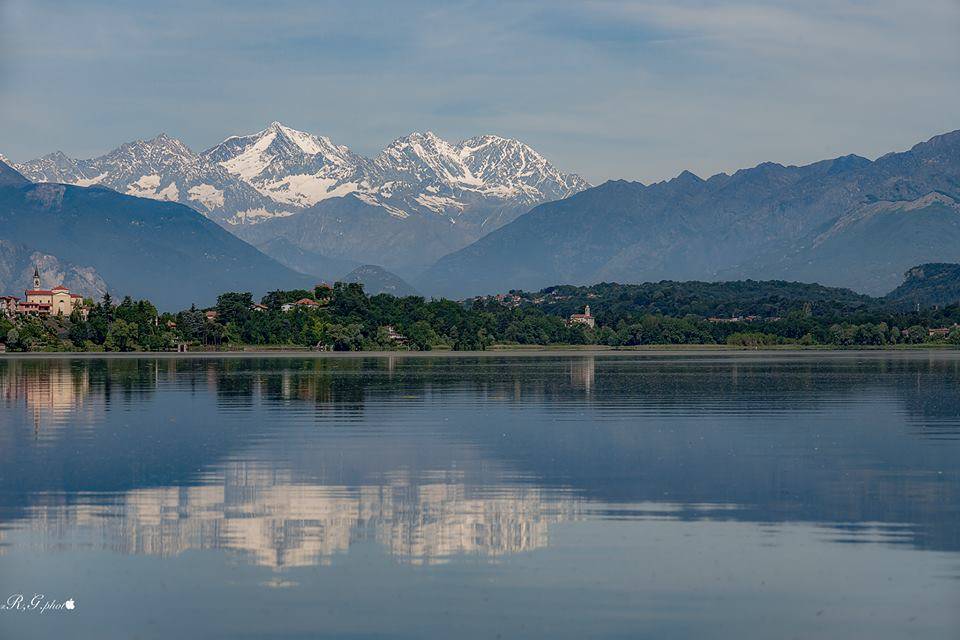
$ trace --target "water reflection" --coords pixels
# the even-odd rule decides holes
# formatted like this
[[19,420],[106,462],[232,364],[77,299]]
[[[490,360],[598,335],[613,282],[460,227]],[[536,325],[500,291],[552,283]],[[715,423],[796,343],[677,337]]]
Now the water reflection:
[[226,550],[239,552],[255,565],[279,569],[327,564],[333,556],[347,552],[354,543],[377,541],[397,560],[413,564],[437,564],[462,553],[490,557],[545,547],[548,540],[548,523],[577,518],[577,501],[569,499],[546,499],[543,492],[533,487],[502,487],[492,496],[472,495],[470,488],[452,478],[437,478],[431,483],[413,483],[401,474],[386,484],[353,487],[294,483],[291,476],[237,461],[206,477],[203,485],[135,489],[108,503],[88,502],[31,507],[26,525],[32,541],[45,550],[61,548],[67,540],[89,540],[115,552],[171,557],[189,550]]
[[702,355],[678,356],[475,357],[471,358],[19,359],[0,359],[0,532],[7,542],[58,551],[84,544],[123,553],[171,557],[189,550],[227,550],[255,564],[276,569],[320,565],[362,543],[375,543],[401,563],[436,565],[464,555],[492,559],[549,547],[551,526],[577,521],[739,521],[770,527],[792,522],[812,522],[829,544],[878,543],[960,551],[960,393],[960,359],[951,354],[730,356]]

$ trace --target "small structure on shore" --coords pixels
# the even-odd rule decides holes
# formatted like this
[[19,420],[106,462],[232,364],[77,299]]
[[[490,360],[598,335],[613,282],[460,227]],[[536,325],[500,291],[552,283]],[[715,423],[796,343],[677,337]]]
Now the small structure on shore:
[[586,304],[584,314],[572,314],[569,319],[569,325],[579,324],[583,324],[593,328],[595,327],[595,318],[591,315],[590,306]]

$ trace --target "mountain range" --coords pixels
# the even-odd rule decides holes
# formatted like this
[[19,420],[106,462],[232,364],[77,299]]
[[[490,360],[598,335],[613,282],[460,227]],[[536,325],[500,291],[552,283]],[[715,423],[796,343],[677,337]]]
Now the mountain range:
[[960,130],[935,137],[901,153],[889,153],[874,161],[851,155],[797,167],[769,163],[704,180],[686,170],[673,180],[647,185],[637,182],[611,181],[559,201],[544,203],[472,244],[440,259],[414,283],[419,289],[445,295],[464,296],[520,288],[534,290],[556,283],[634,282],[680,280],[786,279],[852,288],[863,293],[880,294],[897,287],[905,270],[921,262],[960,262]]
[[384,293],[397,297],[414,296],[420,295],[412,286],[401,278],[377,265],[361,265],[337,280],[349,283],[359,283],[363,285],[366,293],[373,295]]
[[[382,263],[378,253],[369,251],[347,254],[340,244],[372,246],[389,245],[394,249],[386,261],[390,266],[424,268],[445,253],[465,246],[490,230],[509,222],[539,202],[562,198],[591,186],[579,176],[561,172],[537,152],[520,141],[487,134],[452,144],[429,132],[412,134],[395,140],[373,158],[368,158],[330,140],[274,122],[258,133],[232,137],[198,154],[177,139],[161,134],[150,140],[136,140],[94,159],[76,160],[59,151],[13,167],[31,180],[84,186],[101,185],[129,195],[176,202],[192,207],[256,245],[283,236],[305,251],[326,253],[330,259]],[[299,238],[300,222],[286,225],[279,220],[300,214],[329,225],[332,217],[347,215],[346,224],[335,224],[336,243]],[[259,222],[276,220],[268,229],[251,229]],[[423,243],[422,236],[431,236],[431,242]],[[373,221],[373,230],[362,222]]]
[[[232,137],[198,155],[167,135],[127,144],[100,158],[78,162],[58,153],[16,166],[32,179],[72,183],[64,194],[80,194],[84,184],[104,202],[106,188],[140,197],[132,207],[145,213],[165,199],[187,204],[257,248],[231,237],[234,269],[245,260],[269,260],[266,270],[288,283],[291,276],[333,279],[365,264],[391,270],[423,294],[458,298],[517,289],[535,290],[555,284],[632,283],[672,280],[776,279],[820,283],[878,296],[892,290],[914,264],[960,262],[960,130],[937,136],[903,151],[872,160],[851,154],[798,167],[769,163],[703,179],[686,170],[672,180],[649,184],[619,180],[592,187],[576,175],[562,173],[532,149],[515,140],[486,135],[452,144],[428,132],[397,139],[375,158],[365,158],[334,142],[275,123],[254,135]],[[95,260],[79,250],[66,255],[7,231],[1,236],[21,248],[57,258],[63,271],[89,268]],[[46,193],[5,165],[0,165],[0,183],[28,192]],[[105,236],[112,221],[97,219],[98,233]],[[195,228],[196,219],[180,214],[186,227]],[[217,235],[218,250],[227,251],[227,241]],[[35,207],[36,197],[19,204]]]

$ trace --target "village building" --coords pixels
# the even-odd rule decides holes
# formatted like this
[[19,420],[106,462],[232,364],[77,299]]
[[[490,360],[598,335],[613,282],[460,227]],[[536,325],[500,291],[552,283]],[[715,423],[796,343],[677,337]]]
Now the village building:
[[41,282],[38,269],[36,267],[33,278],[33,288],[25,291],[25,300],[16,302],[16,313],[46,316],[51,315],[70,316],[77,308],[86,316],[87,310],[83,303],[83,297],[78,294],[71,293],[69,289],[61,285],[48,290],[41,288]]
[[322,306],[314,300],[307,298],[302,298],[292,303],[286,303],[281,306],[281,310],[285,312],[291,311],[295,308],[310,309]]
[[935,337],[944,338],[948,336],[958,325],[954,324],[954,325],[949,327],[945,327],[929,328],[928,333],[929,337],[933,338]]
[[589,305],[586,305],[583,314],[572,314],[569,319],[569,325],[578,324],[583,324],[593,328],[595,327],[595,319],[591,314]]

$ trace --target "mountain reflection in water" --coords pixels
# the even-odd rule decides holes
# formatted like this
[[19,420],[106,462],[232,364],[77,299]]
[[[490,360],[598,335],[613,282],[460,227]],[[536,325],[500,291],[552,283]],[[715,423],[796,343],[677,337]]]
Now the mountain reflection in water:
[[359,541],[376,541],[402,562],[434,563],[465,553],[491,557],[546,547],[552,523],[589,518],[727,519],[766,523],[805,521],[828,527],[837,541],[885,541],[951,551],[960,550],[960,529],[957,442],[960,437],[960,359],[952,355],[853,354],[829,357],[805,354],[782,356],[641,356],[291,359],[7,359],[0,361],[0,476],[2,529],[29,530],[31,543],[54,549],[78,540],[123,553],[175,555],[189,549],[235,549],[256,564],[278,568],[320,564]]
[[0,638],[411,638],[757,637],[758,630],[779,629],[785,637],[954,638],[960,619],[960,355],[954,352],[690,353],[405,357],[0,358],[0,595],[27,592],[77,600],[71,615],[32,616],[0,610]]

